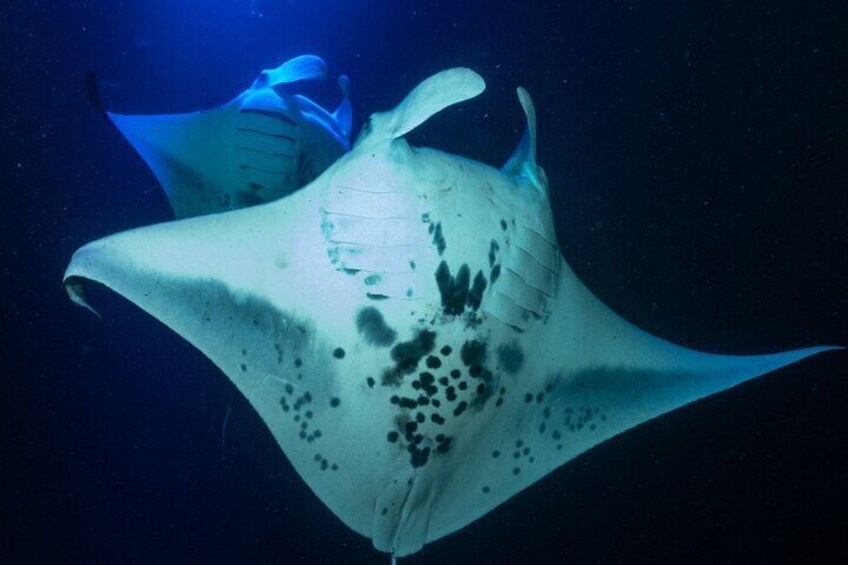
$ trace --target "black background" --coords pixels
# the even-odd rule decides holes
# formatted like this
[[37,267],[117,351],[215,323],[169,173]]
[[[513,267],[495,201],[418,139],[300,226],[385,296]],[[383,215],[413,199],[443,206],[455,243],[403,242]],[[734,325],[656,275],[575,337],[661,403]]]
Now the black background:
[[[180,112],[219,105],[247,87],[259,71],[303,52],[316,52],[352,79],[357,125],[368,113],[394,106],[420,79],[449,66],[470,65],[488,80],[483,96],[441,114],[413,134],[411,140],[496,164],[507,158],[524,127],[514,88],[523,84],[534,97],[540,121],[540,160],[549,176],[561,248],[578,275],[612,308],[649,331],[691,347],[729,353],[756,353],[823,343],[848,344],[846,215],[848,211],[848,4],[834,1],[561,2],[224,1],[28,2],[0,5],[0,120],[2,385],[0,559],[4,562],[382,563],[389,561],[334,517],[299,479],[250,406],[203,356],[160,324],[112,295],[97,296],[104,320],[71,305],[61,287],[61,273],[74,249],[94,238],[171,217],[165,199],[141,160],[86,100],[82,85],[87,70],[97,71],[108,107],[125,113]],[[844,562],[848,552],[848,435],[848,354],[831,352],[658,419],[590,451],[461,531],[431,545],[405,563],[687,563]],[[332,107],[339,96],[331,82],[314,94]]]

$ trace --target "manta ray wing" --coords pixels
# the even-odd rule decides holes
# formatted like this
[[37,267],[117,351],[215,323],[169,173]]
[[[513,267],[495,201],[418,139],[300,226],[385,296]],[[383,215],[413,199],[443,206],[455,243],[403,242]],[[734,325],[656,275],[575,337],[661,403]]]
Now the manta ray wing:
[[290,92],[292,83],[323,78],[326,74],[326,64],[318,56],[306,55],[290,60],[277,68],[263,71],[249,89],[221,107],[187,114],[165,115],[128,115],[106,113],[117,128],[145,160],[162,186],[177,218],[182,218],[224,211],[278,199],[309,183],[348,149],[351,114],[348,81],[340,82],[345,96],[337,118],[307,98]]
[[255,408],[299,474],[326,505],[350,528],[372,539],[376,548],[402,557],[466,525],[590,447],[661,414],[823,350],[816,348],[756,357],[717,356],[686,350],[644,333],[609,311],[577,280],[558,250],[544,173],[535,164],[534,110],[528,94],[520,94],[530,127],[521,148],[503,170],[434,150],[410,147],[402,136],[443,108],[480,94],[484,81],[469,69],[451,69],[425,80],[393,111],[372,116],[354,147],[306,188],[278,201],[256,207],[134,230],[93,242],[76,252],[64,278],[71,298],[84,305],[83,280],[96,280],[126,297],[189,340],[218,365]]

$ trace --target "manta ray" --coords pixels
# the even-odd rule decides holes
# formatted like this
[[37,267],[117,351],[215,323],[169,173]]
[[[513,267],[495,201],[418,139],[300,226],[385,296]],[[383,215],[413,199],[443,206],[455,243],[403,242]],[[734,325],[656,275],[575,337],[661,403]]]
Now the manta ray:
[[349,148],[352,117],[349,79],[343,75],[338,78],[344,99],[332,114],[308,98],[292,91],[292,85],[301,81],[326,78],[326,63],[319,56],[303,55],[292,59],[275,68],[262,71],[250,87],[228,103],[214,109],[178,115],[128,115],[106,112],[110,120],[143,158],[159,181],[177,218],[183,218],[224,211],[276,200],[311,182]]
[[259,206],[136,229],[90,243],[75,253],[63,279],[72,301],[85,306],[84,281],[96,281],[129,299],[181,335],[208,356],[249,400],[303,480],[340,520],[394,558],[406,556],[470,523],[588,449],[650,419],[832,347],[817,347],[757,356],[716,355],[689,350],[648,334],[613,313],[580,282],[559,251],[545,174],[536,161],[536,115],[528,92],[517,89],[528,126],[516,150],[501,169],[432,149],[410,146],[403,136],[443,109],[482,93],[485,81],[470,69],[454,68],[425,79],[392,111],[371,115],[352,149],[306,187],[282,199]]

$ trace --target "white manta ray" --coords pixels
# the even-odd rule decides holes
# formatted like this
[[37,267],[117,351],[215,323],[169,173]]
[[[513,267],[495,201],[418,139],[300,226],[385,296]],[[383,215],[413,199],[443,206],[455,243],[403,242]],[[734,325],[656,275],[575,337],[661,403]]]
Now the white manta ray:
[[441,72],[418,85],[395,110],[371,116],[353,149],[308,186],[283,199],[261,206],[133,230],[91,243],[76,252],[64,277],[71,299],[84,306],[83,279],[103,283],[162,321],[206,354],[251,402],[301,477],[336,516],[380,550],[399,558],[464,527],[586,450],[645,421],[828,348],[818,347],[761,356],[724,356],[691,351],[645,333],[611,312],[580,283],[559,252],[545,178],[535,159],[535,113],[528,93],[517,91],[527,118],[527,132],[503,170],[435,150],[409,146],[403,136],[442,109],[482,93],[485,82],[471,70],[459,68]]
[[262,71],[251,87],[229,102],[215,109],[178,115],[125,115],[107,112],[108,117],[145,160],[161,184],[178,219],[228,210],[271,201],[289,194],[312,181],[348,149],[352,118],[348,78],[342,75],[338,80],[344,96],[336,112],[330,113],[306,97],[292,92],[291,85],[299,81],[325,78],[327,65],[319,56],[305,55],[291,59],[277,68]]

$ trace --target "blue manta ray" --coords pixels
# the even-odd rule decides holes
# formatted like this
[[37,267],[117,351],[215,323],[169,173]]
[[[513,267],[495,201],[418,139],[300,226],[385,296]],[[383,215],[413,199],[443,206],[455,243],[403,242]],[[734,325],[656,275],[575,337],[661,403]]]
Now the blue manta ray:
[[352,118],[349,81],[344,75],[338,79],[344,98],[333,114],[291,89],[296,82],[324,78],[327,74],[325,61],[315,55],[303,55],[287,61],[277,68],[262,71],[249,89],[221,107],[204,111],[174,115],[125,115],[107,112],[108,117],[145,160],[161,184],[177,218],[183,218],[228,210],[271,201],[289,194],[312,181],[348,149]]
[[84,306],[83,283],[86,279],[108,286],[162,321],[206,354],[249,400],[301,477],[338,518],[394,557],[404,556],[467,525],[585,451],[637,425],[692,402],[830,348],[818,347],[758,356],[713,355],[685,349],[643,332],[609,310],[577,279],[558,249],[545,175],[536,162],[536,118],[529,94],[518,89],[528,127],[515,153],[501,170],[436,150],[409,146],[403,136],[444,108],[482,93],[484,81],[469,69],[456,68],[422,81],[395,110],[371,116],[353,149],[302,190],[266,205],[128,231],[90,244],[76,252],[64,276],[72,300]]

